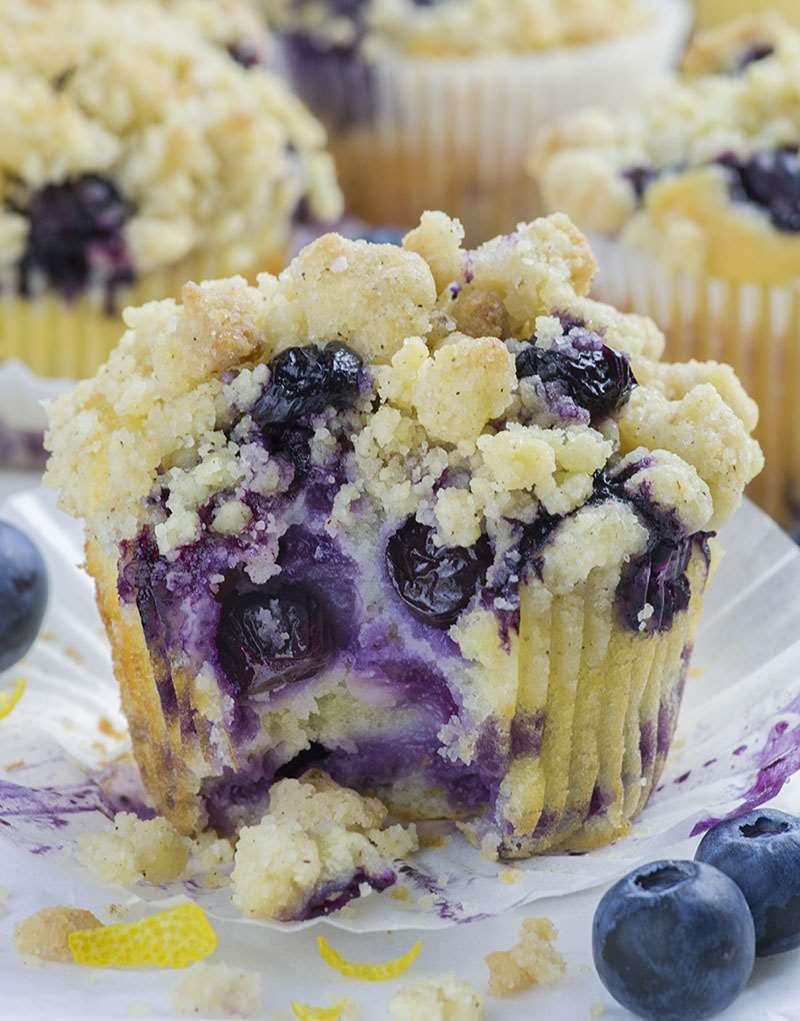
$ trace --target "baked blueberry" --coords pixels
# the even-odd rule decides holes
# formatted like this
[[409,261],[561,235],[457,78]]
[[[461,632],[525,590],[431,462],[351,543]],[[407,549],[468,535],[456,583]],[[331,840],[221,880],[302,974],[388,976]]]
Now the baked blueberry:
[[596,911],[593,924],[593,956],[599,977],[612,996],[635,1015],[653,1021],[700,1021],[720,1013],[736,999],[750,977],[754,962],[755,940],[753,921],[743,894],[732,880],[708,864],[688,861],[663,860],[634,869],[605,894]]
[[516,360],[516,371],[519,379],[536,375],[546,384],[556,384],[579,406],[587,410],[594,417],[603,417],[611,414],[626,403],[636,382],[627,357],[604,344],[597,335],[585,330],[573,330],[563,345],[544,348],[533,344],[519,353]]
[[58,184],[50,184],[35,193],[25,207],[19,210],[29,222],[27,245],[19,266],[21,294],[30,294],[36,274],[41,274],[47,282],[66,297],[74,297],[95,280],[107,288],[133,282],[134,276],[122,229],[134,211],[111,180],[90,174]]
[[769,214],[773,224],[778,230],[789,232],[800,232],[800,153],[796,147],[760,151],[747,160],[739,160],[731,156],[725,156],[719,161],[729,168],[734,176],[734,192],[749,201],[764,208]]
[[775,47],[769,43],[754,43],[743,50],[737,55],[734,61],[733,66],[734,73],[740,73],[745,70],[752,64],[771,57],[775,52]]
[[232,595],[225,600],[217,634],[217,643],[221,663],[229,679],[242,693],[253,694],[265,692],[285,684],[311,677],[322,670],[328,662],[332,644],[324,610],[313,595],[301,585],[278,584],[265,590]]
[[0,671],[9,669],[25,655],[37,637],[46,610],[48,591],[48,582],[45,564],[39,551],[24,533],[11,524],[0,522]]
[[696,859],[714,866],[730,877],[741,888],[753,916],[756,935],[756,953],[760,956],[770,956],[800,947],[800,818],[766,807],[722,822],[707,832],[697,850]]
[[330,343],[323,346],[313,344],[303,347],[293,347],[281,353],[270,364],[271,374],[270,383],[251,411],[252,417],[259,426],[266,429],[288,425],[308,416],[322,412],[327,407],[342,409],[351,406],[359,395],[362,370],[362,361],[352,349],[341,343]]
[[483,581],[492,559],[490,545],[485,535],[472,548],[436,546],[433,529],[410,518],[390,537],[386,551],[386,561],[389,577],[396,591],[414,616],[422,622],[437,628],[446,628],[453,624],[472,599],[478,583]]
[[690,560],[693,539],[675,540],[667,539],[655,542],[647,552],[630,563],[623,573],[617,589],[617,599],[625,622],[631,629],[652,632],[670,629],[676,615],[688,608],[691,596],[691,588],[686,572]]

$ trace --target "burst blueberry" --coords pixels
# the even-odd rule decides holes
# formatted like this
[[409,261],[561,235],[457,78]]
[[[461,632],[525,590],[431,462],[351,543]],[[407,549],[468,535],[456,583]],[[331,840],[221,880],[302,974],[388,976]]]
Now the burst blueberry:
[[767,807],[750,812],[737,818],[720,823],[705,835],[696,853],[696,859],[714,866],[730,877],[741,888],[753,916],[756,934],[756,951],[759,956],[770,956],[800,947],[800,818]]
[[800,154],[795,147],[762,151],[743,161],[730,154],[723,155],[718,162],[728,168],[732,176],[733,195],[763,208],[769,215],[774,226],[781,231],[795,233],[800,231]]
[[28,651],[38,635],[47,605],[48,583],[46,567],[40,552],[23,532],[8,523],[0,522],[0,672],[14,666]]
[[616,351],[604,344],[598,336],[588,330],[572,330],[566,341],[549,349],[532,344],[517,355],[516,368],[518,379],[537,375],[544,384],[555,384],[580,407],[585,409],[595,418],[605,417],[618,410],[627,402],[636,381],[626,355]]
[[242,692],[250,695],[266,692],[280,686],[312,677],[322,671],[329,661],[333,643],[325,611],[313,594],[298,584],[277,584],[266,589],[234,593],[225,598],[217,635],[217,644],[221,664],[230,681]]
[[697,862],[664,860],[634,869],[607,892],[595,912],[593,927],[593,957],[600,979],[614,998],[634,1014],[650,1021],[700,1021],[722,1012],[737,998],[749,979],[754,964],[755,938],[753,922],[744,896],[733,881],[712,866]]
[[492,559],[491,548],[485,535],[473,547],[450,547],[436,544],[434,530],[410,518],[394,533],[387,544],[386,559],[388,574],[394,588],[413,615],[422,622],[437,628],[445,628],[453,624],[472,599],[479,583],[483,582]]
[[329,343],[323,346],[313,345],[291,348],[278,355],[270,364],[271,376],[269,384],[251,412],[253,420],[262,428],[269,430],[289,425],[329,408],[343,409],[353,405],[360,393],[362,378],[362,361],[352,349],[341,343]]
[[58,184],[48,185],[33,195],[29,201],[17,210],[28,219],[28,235],[26,248],[19,265],[19,287],[22,294],[29,295],[38,275],[67,298],[75,297],[92,283],[102,286],[110,297],[116,287],[133,282],[134,274],[124,236],[124,226],[134,210],[111,181],[96,175],[86,175]]

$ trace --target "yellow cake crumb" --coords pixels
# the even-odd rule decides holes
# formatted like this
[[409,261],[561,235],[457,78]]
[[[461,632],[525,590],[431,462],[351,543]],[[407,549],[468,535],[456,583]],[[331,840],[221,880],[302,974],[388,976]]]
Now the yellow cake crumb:
[[65,963],[72,963],[73,957],[69,947],[69,935],[74,932],[102,927],[102,923],[89,911],[69,906],[46,907],[17,924],[14,935],[14,945],[20,954],[36,957],[42,960]]
[[603,1017],[607,1012],[604,1004],[600,1002],[596,1002],[591,1005],[590,1012],[590,1017],[595,1018]]
[[259,1014],[263,1008],[261,977],[257,973],[221,964],[210,964],[200,963],[191,967],[173,991],[170,1004],[178,1014],[230,1018],[251,1018]]
[[566,971],[566,961],[553,944],[557,936],[557,931],[551,921],[545,918],[528,918],[522,922],[520,941],[510,950],[492,952],[485,957],[489,972],[489,993],[496,997],[506,997],[536,986],[549,986],[558,982]]
[[391,1021],[482,1021],[484,1016],[483,1001],[479,992],[470,985],[452,975],[445,975],[439,978],[421,979],[406,985],[393,995],[389,1002],[388,1011]]
[[189,848],[186,840],[177,833],[167,820],[160,817],[150,820],[141,820],[131,813],[119,813],[115,816],[113,830],[94,833],[81,833],[78,838],[78,853],[80,861],[105,881],[127,886],[143,881],[158,885],[178,879],[183,873],[189,858]]
[[507,868],[499,871],[498,877],[501,882],[506,885],[516,885],[522,881],[524,874],[522,870],[515,868]]

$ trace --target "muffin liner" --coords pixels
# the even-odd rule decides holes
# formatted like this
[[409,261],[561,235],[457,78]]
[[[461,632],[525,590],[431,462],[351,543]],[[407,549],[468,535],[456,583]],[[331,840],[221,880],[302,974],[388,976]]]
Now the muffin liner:
[[[153,300],[179,296],[186,281],[200,281],[231,275],[211,254],[191,257],[166,270],[144,274],[132,287],[121,287],[114,292],[112,309],[105,287],[91,287],[81,296],[68,300],[50,291],[44,291],[31,298],[19,297],[13,291],[0,289],[0,363],[17,358],[41,377],[78,380],[94,374],[120,340],[125,328],[121,318],[122,308],[131,305],[137,306]],[[244,275],[254,276],[263,270],[278,271],[285,265],[286,250],[265,259],[263,264]]]
[[796,533],[800,519],[800,288],[750,284],[676,273],[620,242],[589,235],[600,269],[594,283],[594,296],[623,309],[652,317],[667,335],[666,358],[671,361],[714,360],[732,365],[748,393],[759,404],[760,416],[755,435],[763,447],[767,467],[751,485],[747,493],[785,527]]
[[71,383],[58,379],[45,379],[36,375],[19,360],[14,359],[0,364],[0,468],[31,469],[42,469],[47,457],[43,445],[43,436],[46,425],[46,416],[42,402],[54,399],[70,387]]
[[540,212],[540,202],[524,168],[533,137],[544,123],[591,104],[612,109],[639,97],[659,80],[676,58],[688,29],[689,13],[685,0],[642,0],[654,17],[651,24],[627,37],[532,55],[443,59],[409,58],[383,54],[366,64],[352,55],[317,51],[295,35],[287,38],[283,58],[297,90],[331,131],[331,146],[350,211],[372,223],[414,224],[425,209],[445,209],[465,223],[472,243],[512,230],[516,223]]
[[[397,866],[406,901],[387,894],[367,896],[325,922],[354,932],[408,929],[439,929],[496,915],[536,900],[573,893],[611,881],[641,862],[671,855],[690,856],[698,834],[719,818],[761,805],[778,794],[800,765],[800,607],[795,597],[800,585],[800,550],[759,510],[746,504],[722,531],[721,542],[732,554],[723,559],[708,596],[677,734],[664,776],[627,839],[584,856],[554,853],[517,864],[511,884],[498,879],[502,867],[489,862],[458,836]],[[75,861],[74,842],[79,832],[107,827],[114,810],[134,806],[139,798],[107,644],[95,606],[92,581],[77,567],[83,557],[81,531],[75,522],[54,510],[51,495],[35,492],[17,496],[5,504],[1,515],[23,527],[43,549],[50,571],[52,594],[42,638],[23,662],[0,679],[2,689],[21,676],[27,680],[27,693],[3,725],[3,753],[0,777],[0,835],[36,855],[41,882],[46,880],[51,902],[102,904],[121,897],[119,888],[103,886]],[[207,889],[199,876],[190,882],[136,887],[134,899],[160,904],[178,895],[192,897],[213,916],[243,926],[294,929],[316,924],[263,922],[239,918],[226,889]],[[659,716],[672,725],[670,688],[651,692],[640,669],[631,683],[643,701],[668,707]],[[612,774],[620,779],[615,804],[633,804],[636,787],[624,788],[625,764]],[[605,717],[617,731],[622,725],[622,715],[612,710]]]

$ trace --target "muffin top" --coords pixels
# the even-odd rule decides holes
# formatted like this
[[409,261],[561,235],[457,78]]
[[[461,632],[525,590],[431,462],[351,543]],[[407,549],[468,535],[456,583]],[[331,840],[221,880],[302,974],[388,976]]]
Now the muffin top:
[[265,63],[266,59],[265,41],[268,33],[266,22],[257,0],[160,0],[161,6],[171,13],[191,23],[205,37],[226,49],[236,61],[247,67]]
[[168,300],[124,311],[128,331],[104,368],[51,408],[49,483],[60,489],[64,508],[87,521],[90,538],[116,560],[119,544],[148,530],[160,555],[169,558],[215,532],[260,545],[254,569],[262,579],[272,571],[260,532],[280,516],[306,514],[333,535],[357,544],[393,525],[406,543],[431,542],[447,547],[458,562],[481,563],[490,549],[502,575],[504,548],[520,551],[519,529],[530,537],[531,560],[549,591],[569,592],[595,569],[615,571],[665,540],[672,554],[727,519],[763,460],[751,433],[758,413],[729,368],[715,363],[661,364],[662,336],[652,322],[586,298],[596,265],[584,238],[562,213],[535,221],[472,251],[462,249],[463,229],[442,213],[426,213],[401,248],[326,235],[307,247],[278,278],[264,274],[253,288],[240,278],[185,286],[181,304]]
[[784,284],[798,279],[800,268],[800,36],[777,19],[746,19],[699,38],[686,58],[684,75],[634,111],[615,114],[584,110],[543,131],[530,164],[548,206],[566,210],[584,228],[616,236],[679,269],[735,280]]
[[196,253],[213,255],[215,265],[225,272],[263,268],[265,256],[285,247],[299,205],[324,221],[340,213],[340,198],[322,128],[278,79],[261,70],[246,71],[186,23],[149,0],[70,0],[0,0],[4,29],[0,39],[0,280],[28,294],[40,280],[71,297],[93,281],[130,281],[140,274],[170,266]]
[[502,4],[494,0],[298,0],[265,0],[271,21],[282,30],[300,31],[331,47],[359,46],[366,55],[388,49],[423,57],[449,57],[539,51],[609,39],[635,31],[648,21],[648,12],[640,0],[503,0]]

